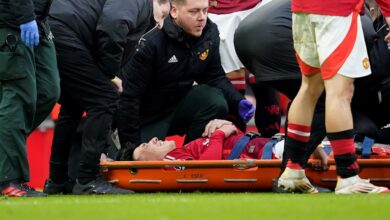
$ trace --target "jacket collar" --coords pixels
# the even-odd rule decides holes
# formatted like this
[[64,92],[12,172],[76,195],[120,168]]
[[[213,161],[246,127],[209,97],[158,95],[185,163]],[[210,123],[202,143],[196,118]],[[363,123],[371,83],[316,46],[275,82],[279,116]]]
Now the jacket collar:
[[166,34],[170,37],[177,40],[177,41],[182,42],[185,40],[187,33],[186,35],[184,31],[182,28],[175,24],[171,16],[167,16],[164,21],[163,29]]

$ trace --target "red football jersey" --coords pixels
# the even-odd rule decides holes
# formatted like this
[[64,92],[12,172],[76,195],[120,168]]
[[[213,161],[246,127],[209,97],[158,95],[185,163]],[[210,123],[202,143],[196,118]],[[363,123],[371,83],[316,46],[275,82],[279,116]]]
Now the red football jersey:
[[[356,8],[360,13],[363,9],[363,0],[342,0],[344,1],[336,0],[292,0],[292,12],[302,12],[307,13],[324,15],[341,16],[347,16],[353,12]],[[381,8],[383,13],[386,17],[390,16],[390,0],[375,0]]]
[[[216,160],[227,159],[230,152],[237,142],[241,139],[244,134],[241,132],[235,135],[231,135],[230,137],[226,138],[224,132],[217,130],[212,134],[210,138],[199,138],[189,143],[181,148],[177,148],[168,153],[165,157],[165,160]],[[249,141],[240,156],[240,158],[256,159],[260,159],[262,154],[263,149],[265,145],[269,140],[268,138],[256,137]]]

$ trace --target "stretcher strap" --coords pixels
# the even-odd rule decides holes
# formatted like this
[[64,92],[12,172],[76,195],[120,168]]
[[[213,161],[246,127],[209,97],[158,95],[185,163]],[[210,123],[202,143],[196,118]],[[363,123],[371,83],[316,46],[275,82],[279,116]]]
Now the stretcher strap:
[[250,141],[250,137],[246,135],[244,135],[236,144],[233,148],[228,157],[228,160],[231,160],[239,158],[241,153],[245,147],[248,142]]
[[257,133],[253,132],[248,132],[241,138],[240,139],[235,145],[232,149],[227,159],[230,160],[238,159],[243,151],[245,147],[249,142],[252,138],[259,136],[261,136]]
[[266,144],[265,144],[262,154],[262,155],[261,159],[265,160],[269,160],[272,159],[273,148],[274,146],[278,141],[278,139],[272,139]]
[[362,158],[366,159],[370,158],[372,151],[372,147],[375,141],[375,140],[366,136],[363,141],[362,146]]

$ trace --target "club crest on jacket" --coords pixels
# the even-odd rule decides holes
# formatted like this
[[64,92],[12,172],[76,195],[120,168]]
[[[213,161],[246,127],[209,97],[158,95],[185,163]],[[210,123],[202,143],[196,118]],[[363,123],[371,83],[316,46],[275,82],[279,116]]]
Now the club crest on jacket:
[[201,61],[202,60],[203,61],[207,59],[209,53],[209,49],[208,49],[199,55],[201,56],[199,57]]

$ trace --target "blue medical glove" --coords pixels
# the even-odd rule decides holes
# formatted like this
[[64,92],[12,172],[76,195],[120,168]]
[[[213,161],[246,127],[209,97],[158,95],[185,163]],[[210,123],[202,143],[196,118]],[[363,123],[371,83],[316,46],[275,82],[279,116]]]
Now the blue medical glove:
[[254,106],[251,102],[246,99],[244,99],[239,102],[239,104],[238,109],[240,117],[244,120],[245,123],[249,122],[249,121],[253,116],[255,111],[255,107]]
[[28,47],[32,47],[35,45],[36,47],[39,43],[39,35],[38,28],[37,24],[35,20],[33,20],[31,21],[20,25],[21,33],[21,39],[24,44]]

